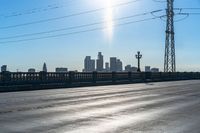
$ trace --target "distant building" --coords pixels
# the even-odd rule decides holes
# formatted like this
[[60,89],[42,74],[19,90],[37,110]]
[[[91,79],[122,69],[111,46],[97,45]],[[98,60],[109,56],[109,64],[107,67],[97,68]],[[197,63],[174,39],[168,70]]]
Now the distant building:
[[151,67],[149,66],[145,66],[145,72],[151,72]]
[[128,72],[137,72],[137,67],[132,67],[131,65],[127,65],[126,67],[125,65],[125,71]]
[[153,68],[152,67],[151,72],[159,72],[159,68]]
[[83,72],[91,72],[95,71],[95,60],[93,60],[92,61],[91,56],[86,56],[84,60],[84,67]]
[[110,71],[117,71],[117,58],[115,57],[110,57]]
[[123,65],[121,61],[119,60],[121,59],[117,59],[116,66],[116,71],[121,72],[123,71]]
[[121,72],[123,71],[123,65],[121,60],[116,58],[117,57],[110,57],[110,71]]
[[59,73],[63,73],[68,72],[68,68],[64,68],[60,67],[62,68],[57,68],[56,67],[55,72]]
[[126,67],[125,65],[125,70],[126,72],[130,72],[131,70],[131,65],[127,65]]
[[43,65],[43,71],[46,72],[47,72],[47,67],[45,62]]
[[91,69],[90,67],[91,71],[95,71],[95,60],[93,58],[90,63],[91,67]]
[[137,69],[139,68],[135,67],[131,67],[131,71],[133,72],[137,72]]
[[1,68],[1,72],[3,72],[7,71],[7,65],[2,65]]
[[32,68],[28,69],[29,74],[30,73],[33,73],[37,71],[33,68]]
[[107,61],[105,64],[105,71],[108,72],[110,71],[109,63]]
[[98,53],[98,58],[96,64],[97,62],[96,67],[97,67],[96,70],[99,71],[103,71],[105,69],[103,67],[104,63],[103,56],[101,52]]

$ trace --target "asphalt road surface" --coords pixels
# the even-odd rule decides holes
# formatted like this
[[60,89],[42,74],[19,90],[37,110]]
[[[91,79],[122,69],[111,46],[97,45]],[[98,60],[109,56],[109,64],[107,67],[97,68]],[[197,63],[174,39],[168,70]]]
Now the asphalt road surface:
[[144,132],[149,133],[200,133],[200,81],[192,81],[164,82],[158,83],[117,85],[107,86],[89,87],[66,89],[45,90],[24,92],[0,93],[0,133],[35,133],[39,132],[56,133],[130,133],[140,133]]

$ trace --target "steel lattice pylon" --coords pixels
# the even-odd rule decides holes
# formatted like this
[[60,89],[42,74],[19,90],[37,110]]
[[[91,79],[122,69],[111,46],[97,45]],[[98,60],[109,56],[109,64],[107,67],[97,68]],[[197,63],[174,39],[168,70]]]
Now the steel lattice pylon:
[[175,48],[174,31],[174,11],[173,6],[174,0],[167,0],[167,11],[166,9],[167,16],[166,33],[165,51],[164,68],[164,72],[175,72],[176,70],[175,52]]

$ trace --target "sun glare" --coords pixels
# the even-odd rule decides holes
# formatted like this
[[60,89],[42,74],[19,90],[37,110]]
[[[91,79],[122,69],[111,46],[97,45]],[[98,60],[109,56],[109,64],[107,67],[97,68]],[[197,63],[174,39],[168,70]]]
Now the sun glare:
[[106,34],[108,35],[109,39],[112,39],[114,27],[113,16],[113,10],[112,5],[115,3],[113,1],[115,0],[105,0],[104,3],[105,1],[105,5],[106,9],[104,15],[105,13],[105,22],[104,26],[106,27]]
[[114,19],[113,21],[114,15],[114,10],[113,5],[117,4],[116,3],[116,0],[94,0],[94,2],[92,2],[92,5],[99,8],[105,8],[102,13],[103,13],[103,20],[104,22],[103,27],[105,28],[104,33],[109,40],[111,40],[113,36],[114,30]]

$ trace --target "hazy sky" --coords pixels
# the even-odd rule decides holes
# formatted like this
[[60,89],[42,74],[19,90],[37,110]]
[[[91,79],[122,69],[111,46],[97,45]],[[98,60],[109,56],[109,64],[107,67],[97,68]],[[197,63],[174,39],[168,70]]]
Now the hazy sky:
[[[116,56],[122,60],[124,66],[128,64],[136,66],[135,54],[139,49],[143,55],[142,62],[142,68],[146,65],[163,69],[164,59],[165,33],[165,21],[159,19],[129,24],[130,25],[119,26],[119,24],[141,20],[154,17],[152,14],[129,18],[116,21],[116,18],[121,18],[133,15],[167,8],[165,2],[155,2],[152,0],[137,0],[135,3],[134,0],[0,0],[0,65],[7,64],[10,71],[15,71],[19,68],[19,71],[26,71],[30,68],[36,68],[37,71],[41,70],[44,62],[46,62],[49,71],[54,71],[54,67],[67,67],[71,70],[82,70],[84,57],[88,55],[95,59],[97,58],[97,53],[101,51],[104,55],[105,61],[109,61],[109,57]],[[177,68],[178,71],[200,71],[200,35],[200,15],[191,15],[186,19],[175,23],[176,54]],[[200,8],[200,0],[175,0],[175,7],[180,8]],[[86,13],[78,15],[67,16],[70,15],[91,10],[97,10],[94,12]],[[68,34],[89,30],[96,29],[97,27],[99,30],[77,34]],[[157,16],[164,15],[166,11],[163,11],[153,14]],[[34,38],[39,38],[48,37],[51,36],[60,36],[51,38],[32,40]],[[200,10],[183,10],[183,12],[200,12]],[[176,20],[180,20],[186,16],[176,16]],[[91,26],[77,28],[77,26],[92,24]],[[113,7],[113,5],[119,5],[119,3],[126,3],[131,2],[128,4],[123,4],[120,6]],[[29,41],[18,41],[19,40],[25,40],[30,39]],[[69,27],[76,27],[76,28],[69,29]],[[62,28],[64,30],[55,31]],[[176,14],[180,11],[176,10]],[[99,29],[103,27],[107,29]],[[9,41],[17,41],[14,43]],[[53,31],[55,32],[46,32],[48,31]],[[43,20],[49,20],[44,22]]]

